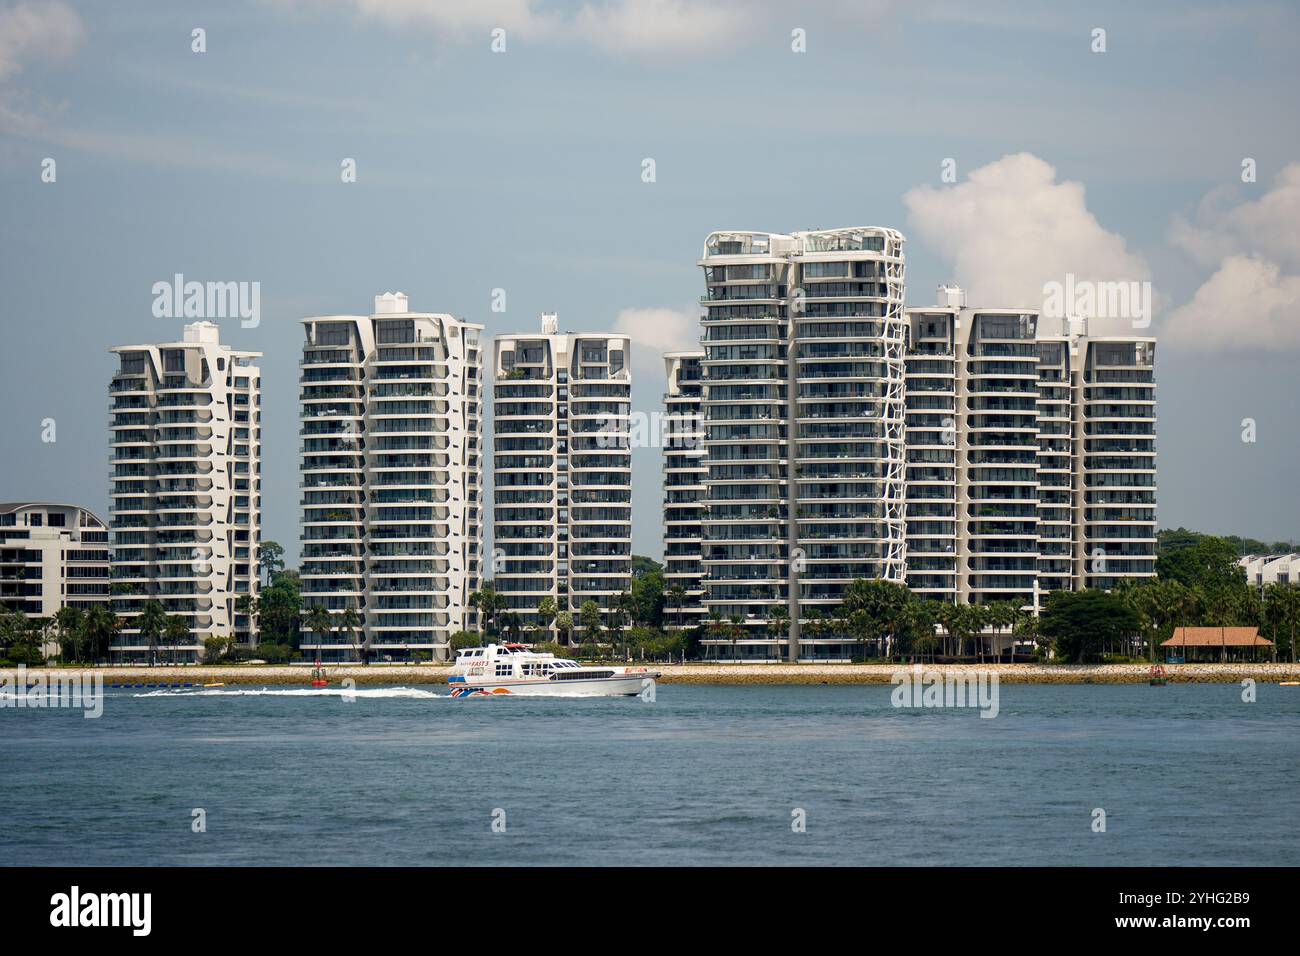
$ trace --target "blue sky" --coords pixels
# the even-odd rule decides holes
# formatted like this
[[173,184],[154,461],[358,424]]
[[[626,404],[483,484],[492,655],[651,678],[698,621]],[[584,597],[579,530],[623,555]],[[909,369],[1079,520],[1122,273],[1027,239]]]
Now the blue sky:
[[[1161,525],[1300,540],[1295,362],[1300,348],[1300,64],[1296,8],[1288,4],[1058,4],[620,0],[548,5],[519,0],[247,0],[218,4],[129,0],[107,4],[0,0],[0,379],[4,384],[0,500],[58,498],[107,512],[109,346],[178,338],[182,321],[153,318],[151,286],[179,272],[192,279],[261,282],[262,324],[251,330],[223,321],[223,341],[264,352],[264,533],[297,551],[297,371],[303,315],[368,312],[375,292],[405,290],[414,309],[455,312],[495,333],[535,328],[541,310],[557,310],[565,330],[624,329],[642,343],[635,364],[635,408],[656,411],[664,384],[656,352],[692,343],[702,279],[695,264],[708,231],[735,228],[779,231],[861,224],[895,226],[907,235],[909,305],[930,304],[939,281],[969,285],[974,305],[1012,305],[1067,269],[1087,278],[1151,280],[1156,310]],[[638,449],[634,479],[634,550],[660,554],[659,451]],[[358,182],[341,183],[342,159],[356,159]],[[506,289],[507,312],[489,311],[494,288]],[[57,442],[41,442],[41,421],[57,420]],[[191,52],[193,28],[206,30],[206,53]],[[41,182],[41,161],[55,159],[57,181]],[[1241,441],[1245,418],[1256,420],[1257,441]],[[941,164],[954,159],[956,183],[941,182]],[[495,27],[505,29],[505,53],[490,49]],[[655,182],[642,182],[643,159],[655,159]],[[1242,182],[1242,160],[1254,160],[1256,181]],[[806,53],[792,51],[792,30],[806,35]],[[1105,29],[1106,52],[1092,52],[1096,28]]]

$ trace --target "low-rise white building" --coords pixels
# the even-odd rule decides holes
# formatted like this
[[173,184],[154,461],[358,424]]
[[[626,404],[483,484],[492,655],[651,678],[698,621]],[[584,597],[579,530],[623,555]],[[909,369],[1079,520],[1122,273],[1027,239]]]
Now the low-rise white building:
[[0,606],[34,619],[51,618],[62,608],[71,607],[86,611],[97,605],[106,605],[109,599],[109,534],[106,524],[89,510],[75,505],[51,503],[0,503]]
[[1239,565],[1245,570],[1248,584],[1262,590],[1269,584],[1300,585],[1300,552],[1277,555],[1248,555],[1239,559]]

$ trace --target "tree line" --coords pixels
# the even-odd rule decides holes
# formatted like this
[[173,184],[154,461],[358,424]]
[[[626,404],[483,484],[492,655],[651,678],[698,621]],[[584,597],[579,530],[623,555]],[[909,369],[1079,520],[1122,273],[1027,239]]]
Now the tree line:
[[[1049,591],[1038,616],[1011,601],[969,605],[920,598],[903,585],[881,580],[855,580],[845,590],[839,603],[826,611],[811,609],[800,622],[803,639],[838,639],[855,648],[854,658],[896,661],[1009,660],[1014,649],[1029,650],[1038,658],[1081,663],[1155,656],[1178,626],[1256,626],[1283,659],[1296,661],[1300,634],[1300,586],[1280,584],[1254,588],[1237,562],[1243,539],[1218,537],[1180,530],[1161,533],[1154,578],[1124,578],[1114,590]],[[696,625],[686,621],[687,594],[679,584],[667,585],[662,565],[648,558],[634,555],[632,581],[605,612],[591,599],[571,614],[547,595],[538,602],[535,621],[525,621],[487,581],[470,599],[479,613],[480,631],[460,631],[451,637],[453,650],[496,640],[543,644],[559,653],[590,657],[694,658],[726,648],[737,657],[739,642],[757,633],[753,625],[713,613]],[[304,609],[298,572],[284,567],[283,548],[271,540],[262,544],[258,568],[265,581],[257,598],[241,595],[235,609],[257,625],[253,647],[221,637],[206,640],[203,657],[207,662],[260,659],[279,664],[297,656],[304,627],[323,643],[332,636],[352,649],[358,660],[369,662],[372,652],[355,607],[332,613],[319,605]],[[103,661],[126,621],[105,604],[85,610],[65,606],[51,618],[32,618],[0,606],[0,661],[38,665],[47,660],[43,650],[53,642],[63,663]],[[163,663],[192,641],[188,621],[151,598],[133,619],[153,661]],[[790,635],[790,621],[785,604],[773,604],[758,633],[783,640]],[[113,584],[114,597],[127,593],[121,584]]]

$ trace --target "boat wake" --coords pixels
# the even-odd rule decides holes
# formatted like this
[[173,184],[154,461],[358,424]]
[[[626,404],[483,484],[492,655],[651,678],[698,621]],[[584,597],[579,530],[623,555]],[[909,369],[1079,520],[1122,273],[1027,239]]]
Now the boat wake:
[[329,687],[325,688],[291,688],[159,690],[131,695],[137,698],[164,697],[239,697],[244,696],[299,697],[331,697],[375,699],[450,699],[450,694],[440,694],[416,688],[403,687],[391,688],[356,688]]

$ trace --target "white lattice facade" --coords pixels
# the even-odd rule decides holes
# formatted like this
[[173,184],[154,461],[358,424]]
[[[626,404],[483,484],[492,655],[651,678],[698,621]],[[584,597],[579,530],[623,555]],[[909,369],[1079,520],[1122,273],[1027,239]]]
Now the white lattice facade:
[[[829,616],[854,578],[905,580],[905,273],[902,234],[887,228],[859,227],[790,234],[719,232],[709,235],[700,264],[705,271],[703,400],[707,472],[702,550],[706,607],[711,615],[740,621],[747,633],[740,650],[746,656],[773,656],[800,644],[800,625],[811,613]],[[790,639],[769,633],[766,624],[774,603],[788,606],[792,623]],[[802,640],[805,652],[816,653],[819,638]]]

